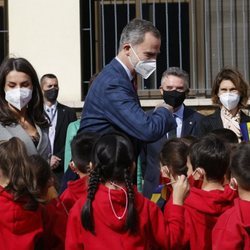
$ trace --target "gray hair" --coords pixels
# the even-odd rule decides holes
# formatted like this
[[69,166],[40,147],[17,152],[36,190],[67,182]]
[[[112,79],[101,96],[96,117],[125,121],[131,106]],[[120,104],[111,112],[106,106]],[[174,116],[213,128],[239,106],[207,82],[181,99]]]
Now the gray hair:
[[160,39],[161,37],[159,30],[152,24],[152,22],[145,20],[136,18],[129,22],[124,28],[121,34],[119,46],[119,51],[123,50],[122,49],[123,44],[128,43],[132,44],[130,45],[134,45],[141,44],[144,40],[145,34],[150,32],[151,33],[157,38]]
[[169,77],[167,76],[172,75],[180,78],[183,79],[184,83],[185,91],[189,92],[189,76],[187,72],[182,69],[181,69],[177,67],[171,67],[167,69],[162,75],[161,81],[161,85],[162,85],[166,77]]

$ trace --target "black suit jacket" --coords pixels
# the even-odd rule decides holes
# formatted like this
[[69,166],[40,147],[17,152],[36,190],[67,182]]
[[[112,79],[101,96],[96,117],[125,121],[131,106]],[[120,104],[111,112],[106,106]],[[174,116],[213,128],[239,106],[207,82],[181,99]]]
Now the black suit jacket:
[[54,150],[53,154],[61,158],[61,162],[58,168],[55,169],[54,172],[63,172],[64,170],[64,153],[66,136],[67,128],[69,124],[77,119],[76,112],[71,108],[65,105],[58,103],[57,106],[57,118],[55,135],[54,146]]
[[[140,155],[141,159],[142,169],[144,173],[144,179],[143,192],[144,196],[150,198],[153,192],[159,183],[160,173],[160,167],[159,156],[162,148],[164,144],[167,140],[167,136],[165,134],[162,138],[155,142],[147,144],[145,144],[142,150]],[[198,126],[200,121],[204,116],[188,107],[184,106],[183,121],[181,135],[182,137],[190,135],[194,136],[198,136]]]
[[[221,109],[219,108],[215,110],[215,112],[210,115],[206,116],[204,116],[200,123],[198,130],[198,136],[202,136],[205,135],[213,130],[223,128],[223,124],[220,113],[221,111]],[[248,122],[250,121],[250,117],[245,114],[244,112],[240,111],[240,116],[241,118],[240,122]]]

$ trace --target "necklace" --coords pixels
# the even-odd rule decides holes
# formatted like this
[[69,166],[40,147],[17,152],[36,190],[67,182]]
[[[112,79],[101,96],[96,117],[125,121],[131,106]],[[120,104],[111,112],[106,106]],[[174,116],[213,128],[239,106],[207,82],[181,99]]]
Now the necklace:
[[120,220],[124,217],[127,210],[128,204],[128,199],[126,190],[120,186],[112,182],[110,182],[110,184],[121,189],[124,193],[125,194],[126,202],[124,210],[121,216],[118,216],[116,212],[115,211],[112,201],[111,196],[111,190],[109,187],[108,197],[109,195],[109,201],[113,212],[115,216],[118,220]]

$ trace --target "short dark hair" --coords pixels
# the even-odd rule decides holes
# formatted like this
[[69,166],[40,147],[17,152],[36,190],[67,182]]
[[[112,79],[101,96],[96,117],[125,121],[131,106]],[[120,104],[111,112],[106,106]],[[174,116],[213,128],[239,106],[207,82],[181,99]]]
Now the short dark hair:
[[161,38],[161,36],[159,30],[154,26],[152,22],[145,20],[137,18],[135,18],[126,25],[122,31],[120,39],[119,50],[123,49],[122,48],[122,45],[126,43],[130,43],[132,45],[136,45],[140,44],[144,41],[145,35],[146,33],[150,33],[154,35],[153,36],[159,39]]
[[162,84],[165,78],[171,75],[181,78],[184,81],[185,91],[186,92],[188,93],[189,91],[189,77],[188,73],[184,70],[178,67],[170,67],[165,71],[163,72],[161,80],[161,84]]
[[224,141],[228,143],[238,143],[238,138],[236,134],[236,133],[229,129],[225,128],[221,128],[219,129],[215,129],[210,132],[210,133],[214,134]]
[[96,139],[97,139],[97,134],[93,132],[89,132],[81,131],[74,136],[71,142],[71,150],[72,160],[79,171],[83,173],[87,173],[89,172],[89,168],[88,166],[91,160],[91,155],[92,149]]
[[48,74],[45,74],[41,77],[40,82],[41,87],[43,87],[43,80],[46,78],[53,79],[57,79],[56,75],[51,73],[46,73]]
[[208,135],[203,137],[198,141],[191,146],[190,151],[190,155],[189,153],[191,163],[194,170],[199,167],[203,168],[206,173],[206,178],[209,180],[223,181],[227,170],[229,166],[230,158],[230,149],[229,145],[212,133]]
[[243,142],[241,143],[236,145],[233,151],[232,152],[231,157],[230,168],[232,177],[235,177],[240,187],[245,190],[250,191],[250,146],[249,142]]

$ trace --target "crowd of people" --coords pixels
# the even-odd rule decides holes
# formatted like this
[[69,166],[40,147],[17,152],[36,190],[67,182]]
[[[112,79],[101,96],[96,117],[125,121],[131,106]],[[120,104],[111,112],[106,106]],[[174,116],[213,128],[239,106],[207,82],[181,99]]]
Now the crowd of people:
[[[243,112],[248,100],[248,85],[239,71],[232,68],[222,68],[215,78],[212,90],[212,100],[218,107],[214,114],[205,116],[183,104],[189,92],[189,76],[184,70],[176,67],[170,67],[163,73],[160,88],[162,103],[147,113],[142,109],[134,84],[137,74],[146,79],[156,70],[156,58],[160,51],[161,39],[160,33],[151,22],[136,18],[128,23],[122,31],[118,54],[93,80],[84,105],[81,119],[77,119],[75,111],[57,101],[59,86],[57,77],[51,73],[43,75],[40,81],[34,67],[25,58],[6,58],[0,67],[0,207],[1,214],[0,227],[1,249],[18,249],[22,250],[41,249],[52,250],[103,249],[149,250],[162,249],[233,249],[250,249],[250,217],[248,217],[250,205],[250,144],[242,139],[241,123],[250,122],[250,117]],[[142,193],[138,191],[135,180],[140,167],[144,181]]]

